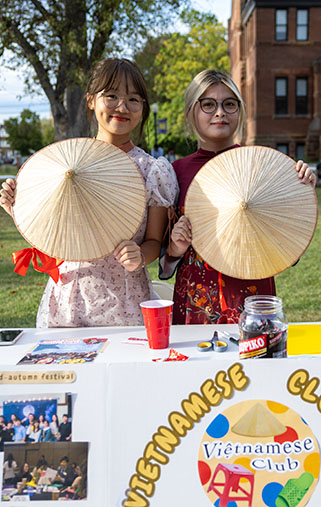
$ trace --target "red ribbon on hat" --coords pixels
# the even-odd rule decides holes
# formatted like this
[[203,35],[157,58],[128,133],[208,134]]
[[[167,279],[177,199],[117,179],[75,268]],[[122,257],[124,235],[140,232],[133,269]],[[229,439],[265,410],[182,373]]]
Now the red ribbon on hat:
[[[12,253],[12,259],[15,266],[14,272],[15,272],[22,276],[25,276],[29,267],[31,260],[34,268],[36,271],[49,274],[52,279],[57,283],[59,279],[59,272],[58,268],[62,263],[64,261],[50,257],[37,249],[33,247],[34,248],[26,248]],[[43,266],[39,266],[37,256],[38,256]]]

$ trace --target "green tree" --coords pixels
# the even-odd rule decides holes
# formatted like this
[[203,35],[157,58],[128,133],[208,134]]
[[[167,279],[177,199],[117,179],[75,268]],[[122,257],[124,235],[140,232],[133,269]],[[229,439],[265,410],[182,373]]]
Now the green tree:
[[165,40],[155,59],[155,65],[158,71],[155,76],[154,85],[154,91],[160,99],[158,118],[166,118],[168,133],[159,135],[159,143],[166,147],[173,146],[178,154],[183,155],[195,149],[195,144],[190,138],[190,145],[186,145],[186,134],[184,124],[184,91],[193,78],[201,71],[209,68],[229,72],[229,61],[225,27],[217,21],[215,15],[200,13],[194,10],[182,12],[182,20],[188,28],[186,33],[174,33]]
[[55,133],[53,123],[51,119],[45,119],[41,120],[41,126],[42,136],[43,146],[46,146],[55,142]]
[[[148,28],[163,27],[175,18],[180,9],[189,0],[18,0],[0,0],[0,53],[2,61],[14,68],[21,68],[22,64],[28,63],[29,73],[26,77],[26,84],[30,91],[36,85],[41,86],[50,103],[57,139],[89,135],[90,127],[83,98],[85,86],[90,70],[94,64],[105,56],[109,56],[142,40],[148,34]],[[3,58],[5,54],[11,55],[8,61]],[[6,48],[9,52],[3,53]]]
[[157,66],[155,65],[155,61],[165,41],[170,38],[170,34],[165,34],[156,37],[150,36],[147,38],[146,42],[142,48],[134,53],[134,59],[137,64],[143,73],[147,88],[150,102],[151,103],[164,101],[166,99],[158,94],[154,88],[155,78],[159,71]]
[[4,126],[7,133],[9,142],[12,148],[20,152],[22,156],[28,156],[33,152],[39,150],[43,145],[40,117],[37,114],[27,109],[24,109],[19,118],[10,118],[4,121]]

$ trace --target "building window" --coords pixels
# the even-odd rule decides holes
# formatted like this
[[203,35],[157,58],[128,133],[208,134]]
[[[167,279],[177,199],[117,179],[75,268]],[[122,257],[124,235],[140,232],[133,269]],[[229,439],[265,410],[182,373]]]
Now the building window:
[[305,156],[305,144],[303,143],[297,143],[296,146],[296,159],[299,160],[304,160]]
[[287,114],[288,112],[288,82],[287,78],[276,78],[275,85],[275,113],[276,115],[280,115]]
[[288,155],[288,144],[286,143],[278,143],[276,146],[277,150],[278,150],[286,155]]
[[280,41],[286,41],[287,39],[287,10],[285,9],[276,9],[275,24],[275,40]]
[[299,41],[304,41],[308,40],[308,27],[309,23],[308,16],[308,10],[306,9],[297,9],[297,17],[296,36],[296,40]]
[[296,114],[299,115],[304,115],[308,114],[308,79],[306,78],[297,78],[296,81]]

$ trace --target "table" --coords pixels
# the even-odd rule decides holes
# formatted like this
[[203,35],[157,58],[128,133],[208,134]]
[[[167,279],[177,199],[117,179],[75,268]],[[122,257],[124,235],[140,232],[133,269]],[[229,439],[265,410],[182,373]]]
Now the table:
[[[215,486],[215,471],[219,463],[241,467],[238,472],[245,475],[239,485],[253,496],[253,507],[274,507],[277,496],[288,489],[286,485],[289,479],[312,479],[312,483],[298,506],[319,507],[321,486],[318,481],[320,468],[319,445],[321,438],[321,421],[320,355],[294,356],[287,359],[268,359],[239,361],[237,346],[231,342],[225,353],[199,352],[196,347],[197,343],[211,338],[215,329],[237,334],[236,325],[194,326],[172,326],[170,347],[190,358],[187,362],[152,361],[168,357],[168,350],[152,351],[147,346],[125,343],[129,337],[146,338],[144,327],[61,329],[27,329],[17,345],[1,347],[0,385],[2,395],[10,397],[44,393],[71,392],[73,401],[73,442],[89,442],[88,467],[88,495],[81,505],[113,507],[151,506],[156,507],[207,507],[220,504],[217,489],[222,492],[223,486]],[[105,337],[109,339],[108,347],[92,362],[85,365],[17,365],[18,361],[41,339],[48,340],[80,337]],[[243,507],[248,502],[230,499],[230,507]],[[220,469],[218,482],[229,488],[228,480]],[[246,474],[254,474],[254,490],[250,492]],[[271,450],[267,454],[255,452],[254,445]],[[250,436],[255,418],[260,421],[259,428],[254,428],[254,436]],[[61,377],[68,373],[70,378],[66,383]],[[21,504],[10,500],[10,507]],[[253,446],[246,450],[243,446],[247,443]],[[236,432],[241,427],[244,435]],[[321,325],[312,329],[321,331]],[[232,489],[226,493],[233,495]],[[37,378],[32,380],[35,371]]]

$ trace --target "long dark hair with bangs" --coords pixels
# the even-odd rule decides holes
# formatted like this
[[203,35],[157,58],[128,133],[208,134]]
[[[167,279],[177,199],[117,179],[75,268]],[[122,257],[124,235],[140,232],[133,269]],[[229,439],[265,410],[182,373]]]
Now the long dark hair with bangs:
[[[131,80],[136,91],[143,100],[143,108],[139,134],[142,135],[144,126],[149,116],[150,108],[145,81],[143,76],[137,65],[133,62],[125,58],[121,59],[117,58],[108,58],[97,63],[93,70],[88,82],[86,93],[87,104],[92,100],[96,94],[104,90],[117,89],[122,78],[124,77],[128,87],[128,82]],[[92,111],[87,106],[88,114],[92,122],[93,120]]]

